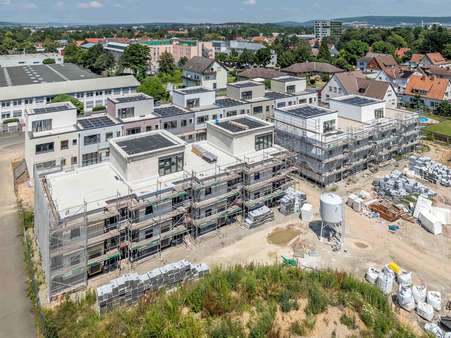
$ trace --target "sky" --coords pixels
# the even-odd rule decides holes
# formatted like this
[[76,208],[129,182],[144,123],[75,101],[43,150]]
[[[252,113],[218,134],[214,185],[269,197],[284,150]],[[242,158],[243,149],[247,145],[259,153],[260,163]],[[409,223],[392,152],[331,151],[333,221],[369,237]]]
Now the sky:
[[157,22],[210,23],[233,22],[265,22],[294,21],[301,22],[316,19],[326,19],[344,17],[372,15],[409,16],[451,16],[451,0],[0,0],[0,21],[40,23],[44,22],[67,23],[134,23]]

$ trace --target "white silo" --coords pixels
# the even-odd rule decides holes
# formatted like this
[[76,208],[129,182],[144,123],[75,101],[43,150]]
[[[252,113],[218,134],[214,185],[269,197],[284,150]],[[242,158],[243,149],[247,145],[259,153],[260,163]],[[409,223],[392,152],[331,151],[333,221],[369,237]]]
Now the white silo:
[[321,194],[320,199],[320,215],[322,220],[320,237],[323,238],[323,230],[325,226],[334,231],[335,235],[339,242],[339,249],[343,243],[344,233],[344,206],[343,199],[338,195],[330,192],[326,192]]

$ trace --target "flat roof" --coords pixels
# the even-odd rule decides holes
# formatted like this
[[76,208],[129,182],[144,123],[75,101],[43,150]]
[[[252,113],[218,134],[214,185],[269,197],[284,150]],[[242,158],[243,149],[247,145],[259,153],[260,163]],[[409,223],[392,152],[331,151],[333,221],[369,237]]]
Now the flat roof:
[[228,98],[217,98],[215,102],[216,105],[222,108],[232,107],[235,106],[239,106],[244,104],[246,104],[242,102],[234,99]]
[[118,146],[128,155],[134,155],[148,152],[165,148],[176,145],[178,144],[159,133],[153,133],[138,137],[125,140],[120,140],[116,141],[117,146]]
[[174,91],[179,92],[183,94],[195,94],[208,92],[212,92],[214,90],[210,90],[202,87],[197,87],[193,88],[188,88],[178,89]]
[[130,95],[119,97],[113,98],[114,101],[120,103],[125,103],[141,101],[147,100],[151,99],[151,97],[143,94],[132,94],[134,95]]
[[31,112],[33,113],[31,114],[39,114],[50,113],[69,110],[76,109],[71,103],[54,103],[56,104],[51,104],[47,106],[40,108],[33,108]]
[[106,116],[101,116],[84,118],[78,119],[78,123],[80,124],[83,129],[87,129],[100,128],[112,126],[116,124],[112,119],[105,115]]
[[268,98],[275,100],[278,99],[287,98],[292,97],[292,96],[288,94],[282,93],[272,91],[269,91],[265,92],[265,97]]
[[287,108],[279,109],[280,110],[294,116],[296,116],[304,118],[309,118],[316,117],[330,114],[335,112],[331,110],[317,106],[306,104],[303,105],[293,106]]
[[373,104],[382,102],[381,100],[377,100],[372,98],[360,96],[351,96],[347,97],[339,98],[334,98],[334,100],[352,105],[359,106],[364,106],[371,105]]
[[[238,117],[240,118],[235,118],[233,119],[220,121],[214,125],[217,125],[233,133],[241,132],[255,129],[266,126],[268,125],[263,121],[260,121],[256,119],[252,119],[247,117]],[[244,129],[238,125],[242,125],[247,127],[247,129]]]
[[285,82],[292,82],[301,80],[304,78],[293,76],[282,76],[272,79],[279,82],[287,83]]
[[154,112],[155,115],[162,117],[170,117],[188,113],[190,112],[179,107],[172,104],[170,104],[172,105],[155,107]]
[[85,79],[99,78],[100,76],[86,69],[82,68],[77,65],[69,63],[64,64],[36,65],[15,66],[2,68],[0,72],[0,86],[3,87],[17,86],[35,84],[57,82]]
[[231,83],[228,85],[238,88],[254,87],[264,85],[261,83],[256,82],[252,81],[243,81],[239,82]]

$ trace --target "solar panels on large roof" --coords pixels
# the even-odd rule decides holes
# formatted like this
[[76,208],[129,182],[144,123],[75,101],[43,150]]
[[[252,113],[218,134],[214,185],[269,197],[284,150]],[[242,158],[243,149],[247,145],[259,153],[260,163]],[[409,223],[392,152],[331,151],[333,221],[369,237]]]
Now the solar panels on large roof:
[[253,87],[261,85],[262,84],[254,82],[248,81],[243,81],[245,82],[240,82],[229,84],[235,87],[240,88]]
[[339,101],[350,104],[354,105],[361,106],[372,104],[377,102],[378,101],[369,98],[357,96],[352,96],[354,97],[351,97],[339,100]]
[[169,106],[163,107],[158,107],[154,109],[154,112],[155,114],[160,116],[161,117],[167,117],[174,116],[187,113],[186,111],[173,105]]
[[220,107],[223,108],[231,107],[236,106],[242,105],[242,103],[236,100],[228,98],[224,98],[222,99],[216,99],[215,104]]
[[176,143],[159,134],[152,134],[144,136],[117,142],[117,145],[129,155],[133,155],[147,152],[155,150],[164,148],[175,145]]
[[[244,117],[242,118],[237,118],[232,120],[228,120],[217,123],[219,126],[233,133],[240,132],[247,130],[250,130],[265,126],[265,124],[261,122],[251,119]],[[245,126],[247,129],[243,128],[242,129],[239,125]]]
[[280,77],[273,79],[279,82],[285,82],[283,83],[297,81],[302,80],[301,78],[292,76],[282,76],[284,77]]
[[101,117],[96,117],[81,119],[78,121],[80,124],[84,129],[101,128],[115,125],[115,124],[109,117],[105,116],[99,116]]
[[183,89],[177,90],[185,94],[195,94],[207,92],[208,92],[212,91],[204,88],[185,88]]
[[275,100],[275,99],[279,99],[291,97],[290,95],[276,92],[270,91],[269,91],[265,93],[265,97]]
[[296,108],[284,110],[283,111],[289,114],[302,117],[305,118],[309,118],[324,115],[330,114],[332,112],[326,109],[314,106],[308,105],[304,105],[306,106],[301,106]]
[[140,101],[150,99],[144,95],[140,94],[136,94],[138,95],[119,97],[115,98],[116,101],[120,103],[124,103]]
[[71,106],[67,105],[60,105],[58,106],[54,106],[39,108],[34,108],[33,111],[35,114],[50,113],[68,110],[73,109]]

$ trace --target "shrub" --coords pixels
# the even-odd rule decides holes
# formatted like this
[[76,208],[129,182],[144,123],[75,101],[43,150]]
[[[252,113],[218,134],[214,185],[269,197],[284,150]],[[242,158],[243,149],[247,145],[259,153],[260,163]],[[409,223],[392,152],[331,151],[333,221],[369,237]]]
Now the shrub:
[[213,338],[224,338],[235,337],[233,338],[245,337],[245,333],[243,328],[240,322],[229,319],[231,318],[227,318],[222,320],[216,325],[215,325],[211,331],[209,336]]
[[249,335],[250,338],[261,338],[268,337],[268,335],[271,330],[272,329],[276,311],[274,306],[270,306],[269,308],[263,311],[258,319],[254,325],[251,329]]
[[313,284],[310,288],[308,294],[308,304],[305,310],[306,313],[314,315],[318,314],[322,312],[326,309],[328,305],[328,301],[326,297],[318,286],[319,285]]
[[92,110],[93,112],[104,111],[106,110],[106,107],[102,105],[98,106],[95,106]]
[[353,319],[345,314],[341,314],[343,315],[340,318],[340,322],[344,325],[350,329],[356,329],[356,325],[354,316]]
[[282,291],[282,292],[279,296],[278,302],[280,306],[282,312],[289,312],[292,310],[296,310],[299,308],[296,299],[293,299],[293,294],[287,289],[286,289]]

